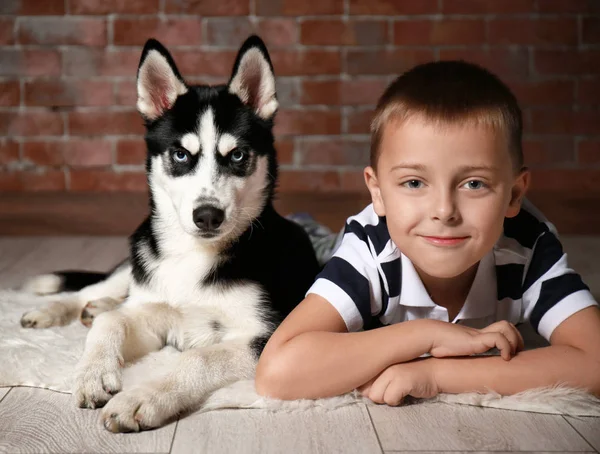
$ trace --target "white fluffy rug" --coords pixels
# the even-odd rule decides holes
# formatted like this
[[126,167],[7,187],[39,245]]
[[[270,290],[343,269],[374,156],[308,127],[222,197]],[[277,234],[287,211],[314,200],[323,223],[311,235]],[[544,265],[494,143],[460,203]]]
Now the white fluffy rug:
[[[83,351],[84,339],[89,330],[77,321],[66,327],[37,330],[21,328],[19,321],[23,313],[40,305],[35,296],[9,291],[0,291],[0,387],[15,386],[29,386],[71,392],[74,367]],[[432,400],[456,404],[472,405],[541,413],[562,414],[577,416],[600,416],[600,400],[582,391],[559,387],[534,390],[507,397],[503,397],[494,393],[483,394],[471,393],[454,395],[442,394]],[[290,411],[316,407],[334,408],[360,402],[371,403],[359,396],[357,392],[334,398],[314,400],[282,401],[262,397],[256,394],[253,381],[240,381],[211,395],[204,404],[201,411],[225,408],[259,408],[281,411]],[[176,349],[166,348],[161,351],[149,355],[139,362],[126,367],[123,380],[123,389],[130,388],[150,377],[155,377],[178,357]],[[530,333],[523,333],[529,348],[537,346],[540,339],[533,339]]]

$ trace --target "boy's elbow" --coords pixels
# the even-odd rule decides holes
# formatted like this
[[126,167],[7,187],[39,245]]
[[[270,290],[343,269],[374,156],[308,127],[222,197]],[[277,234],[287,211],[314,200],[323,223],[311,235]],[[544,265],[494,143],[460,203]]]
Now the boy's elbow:
[[276,355],[275,357],[265,358],[261,357],[257,366],[255,380],[255,388],[257,393],[262,396],[276,399],[287,400],[292,399],[285,391],[288,386],[286,386],[286,378],[288,374],[284,365]]

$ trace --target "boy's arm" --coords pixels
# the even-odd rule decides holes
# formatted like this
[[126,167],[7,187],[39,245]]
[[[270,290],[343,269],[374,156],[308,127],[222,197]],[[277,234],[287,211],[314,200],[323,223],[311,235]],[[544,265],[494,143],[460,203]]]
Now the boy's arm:
[[494,347],[501,349],[504,358],[508,359],[520,346],[521,339],[509,323],[495,324],[484,330],[477,330],[435,320],[415,320],[361,332],[347,333],[344,321],[335,308],[325,299],[315,294],[309,294],[305,300],[290,314],[278,328],[268,342],[259,360],[256,373],[256,389],[260,394],[282,399],[317,398],[342,394],[351,391],[369,380],[391,365],[412,360],[428,352],[440,356],[480,353]]
[[439,392],[455,393],[493,390],[503,395],[510,395],[527,389],[564,384],[573,387],[584,388],[595,394],[600,396],[600,310],[596,305],[582,310],[569,317],[554,330],[551,337],[551,346],[534,350],[521,352],[509,362],[497,357],[484,357],[457,359],[453,358],[429,359],[423,362],[431,362],[424,367],[431,366]]

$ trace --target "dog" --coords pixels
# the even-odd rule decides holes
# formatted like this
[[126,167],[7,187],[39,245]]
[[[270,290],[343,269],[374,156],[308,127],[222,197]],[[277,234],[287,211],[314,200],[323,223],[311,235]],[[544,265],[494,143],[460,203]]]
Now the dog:
[[[239,49],[228,84],[217,86],[191,86],[183,80],[170,53],[157,40],[149,39],[142,52],[137,74],[137,107],[145,123],[150,214],[130,238],[130,257],[107,275],[68,273],[41,276],[27,285],[48,300],[47,306],[23,315],[22,326],[38,328],[67,324],[82,313],[86,304],[102,302],[87,337],[83,355],[78,364],[73,396],[80,408],[102,408],[101,417],[105,428],[113,432],[138,431],[162,426],[184,412],[197,408],[208,394],[235,381],[253,378],[258,357],[276,326],[301,301],[320,269],[307,233],[298,225],[278,215],[273,206],[277,177],[277,165],[273,131],[274,119],[278,106],[273,68],[265,43],[257,36],[250,36]],[[133,389],[120,391],[123,364],[167,345],[182,351],[177,365],[162,378]]]

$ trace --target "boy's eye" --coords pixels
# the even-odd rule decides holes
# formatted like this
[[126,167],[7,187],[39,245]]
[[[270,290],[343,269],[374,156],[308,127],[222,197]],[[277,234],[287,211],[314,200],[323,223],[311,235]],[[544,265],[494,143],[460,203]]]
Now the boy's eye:
[[185,163],[187,162],[189,158],[187,152],[186,152],[182,150],[177,150],[172,153],[172,159],[177,163]]
[[468,189],[474,190],[481,189],[485,187],[485,185],[482,181],[478,180],[470,180],[463,186],[466,187]]
[[418,189],[422,187],[423,183],[419,180],[410,180],[408,181],[403,183],[402,185],[410,189]]

